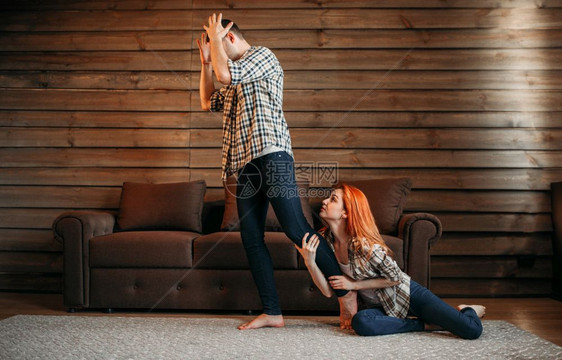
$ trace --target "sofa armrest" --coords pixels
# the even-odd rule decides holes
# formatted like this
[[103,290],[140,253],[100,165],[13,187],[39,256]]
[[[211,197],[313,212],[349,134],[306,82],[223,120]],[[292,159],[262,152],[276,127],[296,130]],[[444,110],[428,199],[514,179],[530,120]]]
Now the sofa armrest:
[[52,226],[55,238],[57,240],[63,244],[63,287],[64,305],[71,308],[89,306],[89,242],[91,238],[112,233],[115,223],[115,215],[107,212],[85,211],[69,211],[61,214],[54,221]]
[[417,282],[423,286],[429,288],[430,282],[430,256],[429,251],[431,247],[442,235],[442,226],[440,221],[436,216],[426,213],[413,213],[403,215],[400,220],[398,226],[398,237],[404,240],[404,249],[405,271]]

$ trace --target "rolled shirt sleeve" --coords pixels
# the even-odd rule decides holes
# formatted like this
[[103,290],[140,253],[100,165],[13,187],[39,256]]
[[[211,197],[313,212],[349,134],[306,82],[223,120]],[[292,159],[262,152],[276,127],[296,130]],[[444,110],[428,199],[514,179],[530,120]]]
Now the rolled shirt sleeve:
[[371,255],[369,259],[369,262],[373,268],[377,269],[383,277],[391,281],[397,282],[398,281],[402,281],[402,276],[403,272],[399,267],[395,260],[390,257],[383,249],[380,245],[374,245],[372,249]]
[[215,91],[211,94],[210,101],[210,111],[214,112],[218,112],[223,110],[224,106],[225,96],[225,92],[226,88],[224,87],[220,89]]
[[231,78],[231,85],[235,85],[253,82],[282,74],[282,69],[275,55],[268,49],[264,47],[258,47],[247,56],[235,61],[229,59],[227,60]]

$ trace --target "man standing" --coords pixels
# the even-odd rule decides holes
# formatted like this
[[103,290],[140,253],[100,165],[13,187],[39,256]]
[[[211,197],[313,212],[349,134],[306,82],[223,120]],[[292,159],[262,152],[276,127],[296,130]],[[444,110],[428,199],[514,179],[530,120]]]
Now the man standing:
[[[253,320],[240,326],[239,329],[251,329],[265,327],[283,327],[284,323],[274,280],[272,261],[264,240],[266,214],[270,201],[285,234],[299,247],[306,233],[315,234],[322,240],[318,249],[316,262],[326,277],[342,274],[336,259],[325,239],[308,224],[303,214],[295,178],[294,163],[290,134],[282,111],[283,91],[283,71],[275,55],[265,47],[251,46],[234,23],[213,14],[198,43],[202,65],[200,85],[201,107],[206,110],[223,112],[222,182],[232,175],[237,178],[237,203],[242,241],[245,248],[252,274],[262,302],[264,313]],[[356,292],[344,290],[335,290],[341,309],[340,321],[343,328],[350,328],[351,317],[357,312]],[[217,91],[214,87],[213,72],[223,87]]]

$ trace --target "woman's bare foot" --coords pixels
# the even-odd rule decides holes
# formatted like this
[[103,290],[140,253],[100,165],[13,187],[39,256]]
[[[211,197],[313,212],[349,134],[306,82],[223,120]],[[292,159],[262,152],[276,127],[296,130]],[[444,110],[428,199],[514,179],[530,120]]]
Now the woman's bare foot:
[[467,307],[469,307],[473,309],[477,314],[479,318],[483,318],[485,316],[486,308],[485,306],[479,305],[472,305],[460,304],[462,305],[458,305],[457,308],[459,311]]
[[338,298],[340,305],[340,329],[352,329],[351,322],[352,318],[357,312],[357,291],[350,291],[345,295]]
[[283,316],[281,315],[275,315],[261,314],[253,320],[249,322],[243,324],[238,327],[239,330],[257,329],[264,327],[285,327]]

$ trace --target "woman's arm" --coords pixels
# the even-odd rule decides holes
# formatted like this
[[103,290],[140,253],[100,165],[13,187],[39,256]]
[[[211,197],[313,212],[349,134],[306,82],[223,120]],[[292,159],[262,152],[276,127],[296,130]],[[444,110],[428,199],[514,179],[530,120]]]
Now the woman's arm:
[[324,275],[317,265],[315,261],[316,253],[317,248],[319,244],[319,239],[315,233],[307,243],[306,239],[309,233],[307,232],[303,237],[302,242],[302,246],[300,249],[296,244],[295,247],[303,257],[307,268],[312,278],[314,283],[319,289],[325,297],[330,297],[334,294]]
[[346,276],[333,276],[329,278],[330,284],[334,289],[359,290],[366,289],[379,289],[398,285],[402,280],[402,272],[398,265],[379,245],[375,245],[370,249],[366,247],[355,253],[355,257],[361,257],[368,262],[368,264],[379,272],[383,276],[381,277],[364,280],[354,280]]
[[380,289],[397,285],[401,282],[397,281],[391,281],[387,279],[383,278],[378,278],[363,280],[354,280],[344,275],[340,276],[332,276],[329,278],[330,284],[333,289],[353,290],[376,289]]
[[395,286],[401,283],[398,281],[391,281],[387,279],[383,278],[378,278],[376,279],[370,279],[358,281],[356,281],[356,289],[358,290],[369,289],[380,289]]
[[328,283],[324,275],[315,263],[309,264],[305,262],[306,265],[309,272],[310,273],[314,283],[322,293],[325,296],[329,298],[332,297],[334,293]]

